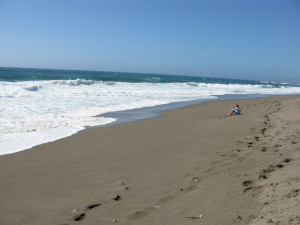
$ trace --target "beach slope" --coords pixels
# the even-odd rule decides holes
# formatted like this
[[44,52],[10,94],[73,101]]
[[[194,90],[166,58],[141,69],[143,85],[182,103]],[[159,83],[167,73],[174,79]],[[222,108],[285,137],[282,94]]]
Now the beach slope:
[[[300,224],[300,177],[299,173],[300,145],[300,96],[293,96],[275,96],[266,98],[244,99],[208,102],[198,105],[166,112],[160,117],[152,119],[106,127],[88,129],[70,137],[46,144],[21,152],[0,157],[0,225],[25,225],[124,224],[172,224],[177,225],[198,223],[214,225],[227,224]],[[237,102],[241,107],[243,115],[233,116],[226,116]]]

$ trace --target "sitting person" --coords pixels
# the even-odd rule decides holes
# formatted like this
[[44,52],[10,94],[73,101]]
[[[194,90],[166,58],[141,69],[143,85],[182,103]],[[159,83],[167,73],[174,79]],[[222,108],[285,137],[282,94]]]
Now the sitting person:
[[234,114],[235,115],[240,115],[241,114],[241,110],[238,104],[236,104],[236,108],[232,109],[230,113],[227,115],[230,116]]

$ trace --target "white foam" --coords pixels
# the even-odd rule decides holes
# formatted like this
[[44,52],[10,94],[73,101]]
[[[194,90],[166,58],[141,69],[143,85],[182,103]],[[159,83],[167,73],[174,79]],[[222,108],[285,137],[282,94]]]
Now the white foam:
[[73,134],[87,126],[103,125],[115,121],[115,118],[104,118],[98,116],[104,113],[177,102],[201,99],[208,99],[217,98],[213,95],[236,94],[300,94],[300,87],[274,88],[269,85],[264,84],[258,85],[217,84],[197,83],[193,82],[187,83],[136,83],[95,81],[78,79],[79,80],[39,81],[13,82],[0,82],[0,155],[11,153],[30,148],[36,145],[59,139]]
[[81,129],[76,129],[68,127],[64,127],[66,128],[55,128],[39,131],[23,132],[9,133],[1,135],[0,136],[1,149],[0,150],[0,155],[9,154],[17,152],[28,149],[34,146],[53,141],[62,138],[69,136],[79,131]]

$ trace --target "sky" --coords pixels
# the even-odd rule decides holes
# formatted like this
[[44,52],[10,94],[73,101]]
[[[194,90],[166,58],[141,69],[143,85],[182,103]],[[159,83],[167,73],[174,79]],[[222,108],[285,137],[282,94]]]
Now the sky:
[[109,71],[183,75],[281,81],[292,82],[300,82],[300,0],[96,0],[0,0],[0,67],[17,67]]

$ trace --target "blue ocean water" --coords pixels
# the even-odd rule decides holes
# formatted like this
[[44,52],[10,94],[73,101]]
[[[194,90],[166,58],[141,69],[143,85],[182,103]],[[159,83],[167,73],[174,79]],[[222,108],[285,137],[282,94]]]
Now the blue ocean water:
[[120,115],[118,112],[126,110],[138,110],[147,107],[159,107],[163,105],[171,105],[188,102],[214,100],[226,96],[236,97],[264,95],[287,94],[300,94],[300,85],[294,84],[247,80],[169,75],[110,72],[41,69],[5,68],[0,68],[0,155],[7,154],[27,149],[36,145],[59,139],[73,134],[88,127],[109,124],[117,121],[129,114]]
[[283,87],[299,87],[300,85],[298,84],[278,83],[270,81],[245,80],[241,79],[214,78],[210,77],[172,75],[156,74],[134,73],[116,72],[94,71],[65,70],[51,69],[41,69],[19,68],[6,68],[0,67],[0,81],[16,82],[17,81],[30,81],[53,80],[78,80],[78,79],[94,81],[103,81],[122,82],[139,83],[143,82],[152,83],[182,83],[191,82],[202,83],[200,82],[215,84],[221,84],[264,85],[270,85],[274,88]]

